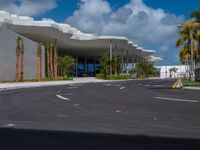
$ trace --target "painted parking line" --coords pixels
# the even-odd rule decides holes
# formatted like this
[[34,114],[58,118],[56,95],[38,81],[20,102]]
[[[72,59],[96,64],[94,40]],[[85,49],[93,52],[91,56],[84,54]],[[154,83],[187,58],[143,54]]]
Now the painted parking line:
[[196,100],[192,100],[178,99],[174,98],[160,97],[155,97],[155,99],[167,100],[172,101],[176,101],[185,102],[198,103],[200,101]]
[[151,84],[153,85],[144,85],[147,87],[165,87],[162,85],[155,85]]
[[120,90],[126,89],[125,88],[125,87],[121,87]]
[[61,99],[66,101],[70,101],[70,99],[62,96],[61,95],[57,95],[55,96]]
[[15,124],[7,124],[6,127],[15,127],[17,125]]
[[68,87],[68,89],[74,89],[79,88],[75,86],[71,86],[73,87]]

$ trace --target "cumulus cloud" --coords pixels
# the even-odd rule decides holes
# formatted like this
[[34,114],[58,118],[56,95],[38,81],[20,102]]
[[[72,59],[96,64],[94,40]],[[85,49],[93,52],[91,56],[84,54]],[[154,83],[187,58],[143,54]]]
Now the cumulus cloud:
[[54,0],[0,0],[0,9],[8,11],[12,13],[14,13],[20,15],[35,16],[43,13],[57,7],[56,1]]
[[81,0],[79,5],[79,9],[74,12],[73,15],[67,18],[66,22],[75,27],[85,32],[92,33],[98,35],[112,35],[125,36],[137,44],[146,48],[156,49],[159,56],[164,57],[168,56],[170,57],[165,59],[174,59],[177,63],[178,50],[175,49],[175,44],[177,28],[177,24],[178,24],[184,21],[184,16],[177,16],[173,14],[167,13],[162,9],[155,9],[148,6],[141,0],[132,0],[128,3],[117,10],[113,12],[110,5],[107,0]]
[[42,18],[42,21],[46,21],[54,23],[56,22],[52,19],[50,18]]

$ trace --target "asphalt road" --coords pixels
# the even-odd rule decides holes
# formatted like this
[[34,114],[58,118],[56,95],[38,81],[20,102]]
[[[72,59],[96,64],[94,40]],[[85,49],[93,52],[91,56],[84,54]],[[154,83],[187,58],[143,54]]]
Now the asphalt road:
[[18,145],[20,149],[37,149],[41,148],[58,149],[65,147],[72,149],[131,149],[135,148],[140,149],[174,149],[192,149],[200,149],[200,91],[196,90],[172,89],[172,84],[176,81],[172,80],[140,80],[136,81],[127,81],[107,83],[76,84],[61,86],[38,88],[16,90],[0,92],[0,147],[15,149]]

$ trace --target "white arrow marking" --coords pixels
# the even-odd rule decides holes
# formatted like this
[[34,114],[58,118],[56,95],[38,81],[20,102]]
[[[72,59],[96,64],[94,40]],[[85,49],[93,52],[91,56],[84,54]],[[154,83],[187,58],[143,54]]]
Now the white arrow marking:
[[200,102],[197,100],[191,100],[177,99],[173,98],[159,97],[154,97],[157,99],[167,100],[174,101],[187,102],[196,103]]
[[62,96],[60,95],[56,95],[57,97],[63,100],[70,101],[70,99]]

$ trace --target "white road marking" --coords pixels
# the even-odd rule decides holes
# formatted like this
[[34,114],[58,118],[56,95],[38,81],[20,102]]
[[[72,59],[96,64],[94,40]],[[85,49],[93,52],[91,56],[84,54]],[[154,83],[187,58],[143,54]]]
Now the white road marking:
[[81,105],[79,104],[73,104],[74,107],[79,107]]
[[16,124],[7,124],[6,127],[12,127],[16,126]]
[[163,87],[163,85],[144,85],[147,87],[151,87],[149,86],[156,87]]
[[120,89],[123,90],[121,89],[125,89],[125,87],[121,87]]
[[143,84],[138,84],[140,86]]
[[60,95],[56,95],[57,97],[63,100],[70,101],[70,99],[62,96]]
[[167,100],[174,101],[187,102],[196,103],[200,102],[197,100],[192,100],[178,99],[173,98],[161,97],[154,97],[157,99]]
[[68,87],[68,89],[74,89],[79,87],[74,87],[76,86],[72,87]]

